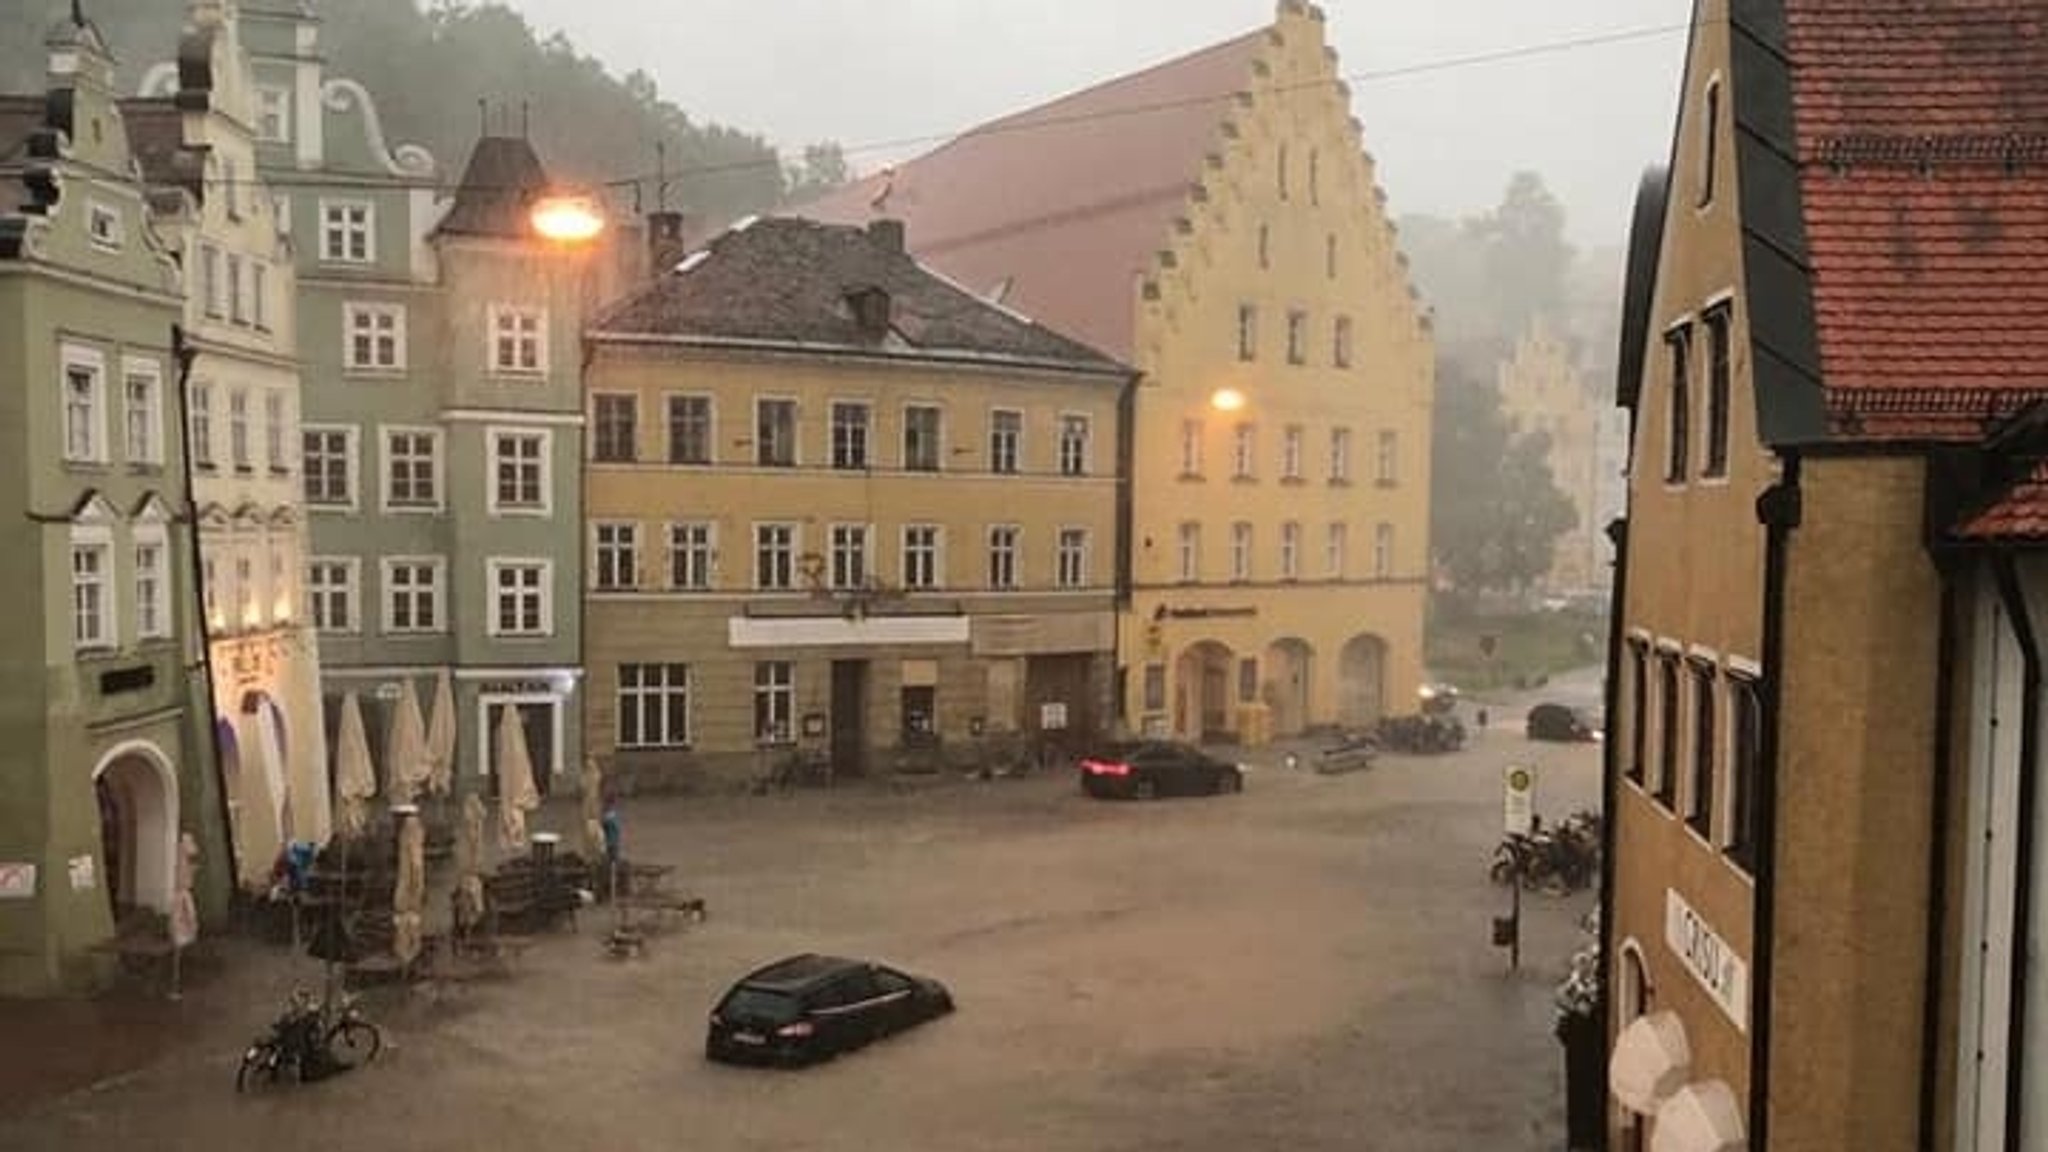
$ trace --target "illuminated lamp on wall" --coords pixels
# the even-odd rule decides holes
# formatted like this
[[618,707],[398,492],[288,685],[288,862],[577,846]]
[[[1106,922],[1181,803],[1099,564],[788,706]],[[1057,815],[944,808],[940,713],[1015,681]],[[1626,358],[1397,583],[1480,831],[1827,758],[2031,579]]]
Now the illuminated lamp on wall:
[[550,194],[535,201],[530,213],[530,221],[536,233],[546,239],[562,243],[584,243],[595,239],[605,231],[606,219],[595,197],[577,194]]

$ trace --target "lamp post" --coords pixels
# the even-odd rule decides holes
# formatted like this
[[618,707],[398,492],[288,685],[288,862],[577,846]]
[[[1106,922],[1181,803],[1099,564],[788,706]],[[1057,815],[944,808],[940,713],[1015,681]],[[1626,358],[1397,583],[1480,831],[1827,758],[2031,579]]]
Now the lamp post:
[[205,569],[201,537],[202,530],[196,494],[190,410],[190,376],[200,351],[191,342],[182,323],[171,324],[171,347],[177,370],[177,416],[179,427],[186,521],[191,525],[190,561],[189,566],[195,610],[192,617],[198,634],[201,699],[206,712],[202,719],[213,753],[213,771],[220,810],[227,872],[232,884],[239,884],[240,879],[222,747],[214,691],[214,667],[205,598]]

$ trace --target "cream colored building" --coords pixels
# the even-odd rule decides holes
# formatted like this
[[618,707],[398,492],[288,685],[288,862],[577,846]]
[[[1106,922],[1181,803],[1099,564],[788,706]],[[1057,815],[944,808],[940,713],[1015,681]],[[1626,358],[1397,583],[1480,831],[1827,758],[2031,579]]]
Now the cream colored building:
[[1121,491],[1117,454],[1130,370],[926,271],[902,250],[902,231],[883,222],[864,229],[774,218],[740,226],[592,321],[588,372],[587,734],[616,777],[677,781],[758,772],[761,748],[797,745],[829,754],[838,773],[971,759],[979,743],[1017,732],[1079,743],[1110,721]]
[[1612,550],[1604,531],[1613,514],[1601,515],[1613,498],[1601,469],[1617,465],[1612,444],[1606,440],[1615,426],[1588,390],[1571,344],[1540,321],[1521,337],[1511,357],[1498,366],[1498,385],[1504,413],[1514,434],[1544,433],[1550,439],[1549,463],[1555,485],[1570,500],[1576,514],[1576,524],[1556,541],[1552,565],[1541,584],[1552,593],[1583,593],[1609,585]]
[[1232,40],[983,126],[925,156],[867,179],[808,209],[832,220],[904,219],[913,252],[960,283],[1130,362],[1144,374],[1133,406],[1131,599],[1120,623],[1120,721],[1136,731],[1246,740],[1413,710],[1419,685],[1428,563],[1429,424],[1434,397],[1434,341],[1412,290],[1321,8],[1283,0],[1272,23]]
[[124,102],[159,203],[159,224],[173,237],[188,271],[185,328],[194,355],[185,405],[193,482],[200,523],[202,578],[218,748],[239,880],[244,886],[263,885],[288,838],[324,842],[330,831],[329,792],[319,684],[319,645],[302,604],[307,530],[303,509],[295,279],[290,244],[273,192],[257,175],[256,145],[278,122],[252,82],[233,3],[191,0],[175,69],[166,64],[144,87],[157,95]]

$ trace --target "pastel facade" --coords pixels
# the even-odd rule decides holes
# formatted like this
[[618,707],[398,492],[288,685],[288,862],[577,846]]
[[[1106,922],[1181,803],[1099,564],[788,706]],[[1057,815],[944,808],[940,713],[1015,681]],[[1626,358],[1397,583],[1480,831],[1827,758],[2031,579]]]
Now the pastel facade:
[[1319,8],[1286,0],[1268,28],[1004,119],[807,208],[824,219],[902,218],[917,256],[971,289],[1128,362],[1143,373],[1131,412],[1129,601],[1119,620],[1119,722],[1132,731],[1247,740],[1412,710],[1421,679],[1422,626],[1428,569],[1429,426],[1435,388],[1432,338],[1412,290]]
[[113,63],[95,27],[66,19],[51,35],[48,92],[0,98],[0,355],[6,359],[1,480],[0,579],[16,598],[0,648],[0,778],[0,995],[41,995],[89,988],[108,976],[117,924],[165,916],[173,907],[179,837],[190,832],[202,849],[194,901],[209,920],[224,912],[233,872],[211,744],[190,493],[180,429],[176,327],[183,316],[184,287],[174,252],[153,221],[128,123],[113,92]]
[[1498,384],[1504,413],[1514,434],[1542,433],[1550,442],[1548,458],[1554,484],[1570,500],[1576,515],[1575,524],[1556,541],[1552,565],[1540,583],[1551,593],[1584,593],[1607,586],[1612,550],[1604,534],[1611,517],[1601,518],[1609,495],[1603,491],[1603,465],[1614,468],[1617,479],[1621,473],[1602,435],[1613,427],[1588,390],[1571,346],[1539,323],[1519,340],[1512,356],[1498,367]]
[[591,745],[619,780],[685,786],[755,776],[792,748],[828,756],[838,774],[926,769],[973,761],[986,743],[1021,734],[1079,746],[1111,718],[1121,497],[1118,459],[1129,370],[933,276],[901,250],[901,233],[770,218],[739,227],[592,321],[589,368],[587,729]]

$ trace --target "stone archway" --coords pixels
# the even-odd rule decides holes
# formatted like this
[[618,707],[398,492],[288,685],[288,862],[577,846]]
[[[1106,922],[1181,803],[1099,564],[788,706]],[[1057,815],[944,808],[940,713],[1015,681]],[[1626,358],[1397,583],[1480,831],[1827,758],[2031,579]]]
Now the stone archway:
[[1265,658],[1264,700],[1271,712],[1274,734],[1281,738],[1301,735],[1312,723],[1314,649],[1309,643],[1298,638],[1286,638],[1276,641],[1268,647]]
[[136,740],[111,749],[92,772],[102,820],[103,882],[116,917],[129,908],[146,908],[168,914],[172,907],[178,840],[178,791],[172,762],[155,744]]
[[1348,727],[1367,727],[1376,723],[1386,712],[1386,682],[1387,644],[1376,635],[1364,634],[1353,638],[1343,649],[1340,657],[1338,675],[1339,722]]
[[1214,641],[1201,641],[1183,650],[1176,664],[1175,734],[1194,741],[1225,737],[1233,728],[1231,681],[1235,658],[1231,648]]

